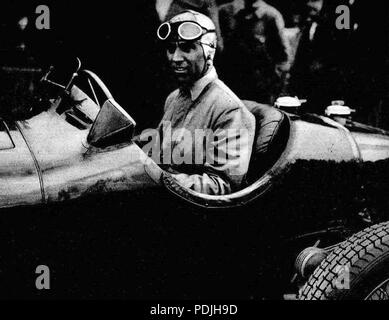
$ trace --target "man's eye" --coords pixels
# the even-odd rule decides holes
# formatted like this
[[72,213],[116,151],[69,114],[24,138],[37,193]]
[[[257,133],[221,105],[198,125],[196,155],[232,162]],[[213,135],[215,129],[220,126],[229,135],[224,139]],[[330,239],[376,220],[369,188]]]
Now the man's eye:
[[180,44],[180,49],[183,51],[187,53],[191,51],[194,47],[193,43],[184,43]]
[[171,54],[173,54],[174,53],[176,49],[176,45],[174,44],[167,44],[166,46],[166,50]]

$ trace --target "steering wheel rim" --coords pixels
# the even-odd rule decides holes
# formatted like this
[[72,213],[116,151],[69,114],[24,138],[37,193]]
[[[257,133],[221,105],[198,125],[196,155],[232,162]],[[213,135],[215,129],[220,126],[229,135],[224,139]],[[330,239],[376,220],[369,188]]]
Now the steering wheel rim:
[[104,96],[104,102],[109,99],[113,99],[113,97],[111,93],[107,87],[101,79],[93,72],[89,70],[84,69],[79,72],[79,76],[81,75],[85,75],[93,95],[93,98],[97,105],[101,108],[101,104],[98,99],[95,91],[93,85],[90,80],[94,80],[93,81],[98,87],[103,94]]

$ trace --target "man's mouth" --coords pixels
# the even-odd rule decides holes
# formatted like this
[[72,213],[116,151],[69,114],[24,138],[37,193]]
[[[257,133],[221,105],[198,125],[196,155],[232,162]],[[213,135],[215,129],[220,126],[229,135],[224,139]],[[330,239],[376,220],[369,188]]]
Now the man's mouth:
[[185,73],[187,73],[187,68],[183,67],[173,67],[172,70],[176,73],[180,74]]

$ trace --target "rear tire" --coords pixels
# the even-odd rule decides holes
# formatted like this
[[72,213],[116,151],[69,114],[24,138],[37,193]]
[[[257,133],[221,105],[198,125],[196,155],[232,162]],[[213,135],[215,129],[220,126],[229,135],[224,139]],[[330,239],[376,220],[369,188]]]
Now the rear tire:
[[338,246],[321,264],[315,271],[308,281],[300,291],[299,298],[301,300],[389,300],[389,222],[373,226],[356,234]]

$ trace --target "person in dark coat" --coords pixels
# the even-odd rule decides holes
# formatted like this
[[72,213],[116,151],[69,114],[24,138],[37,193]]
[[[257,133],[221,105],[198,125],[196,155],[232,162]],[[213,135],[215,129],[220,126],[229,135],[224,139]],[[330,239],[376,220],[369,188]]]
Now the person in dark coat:
[[342,92],[338,92],[345,86],[341,84],[342,78],[340,65],[341,57],[343,51],[336,40],[335,23],[327,14],[326,2],[323,0],[304,0],[302,10],[302,20],[299,33],[296,37],[293,45],[295,53],[295,59],[290,74],[290,80],[289,91],[291,95],[296,95],[300,98],[304,98],[308,100],[307,104],[303,107],[309,112],[318,113],[323,113],[327,105],[333,100],[337,100],[342,98]]
[[224,38],[224,49],[222,61],[222,68],[226,81],[237,93],[240,98],[254,100],[264,103],[273,103],[282,90],[284,74],[288,65],[288,52],[287,41],[284,34],[284,19],[279,11],[262,0],[236,0],[220,7],[219,16],[222,34]]

